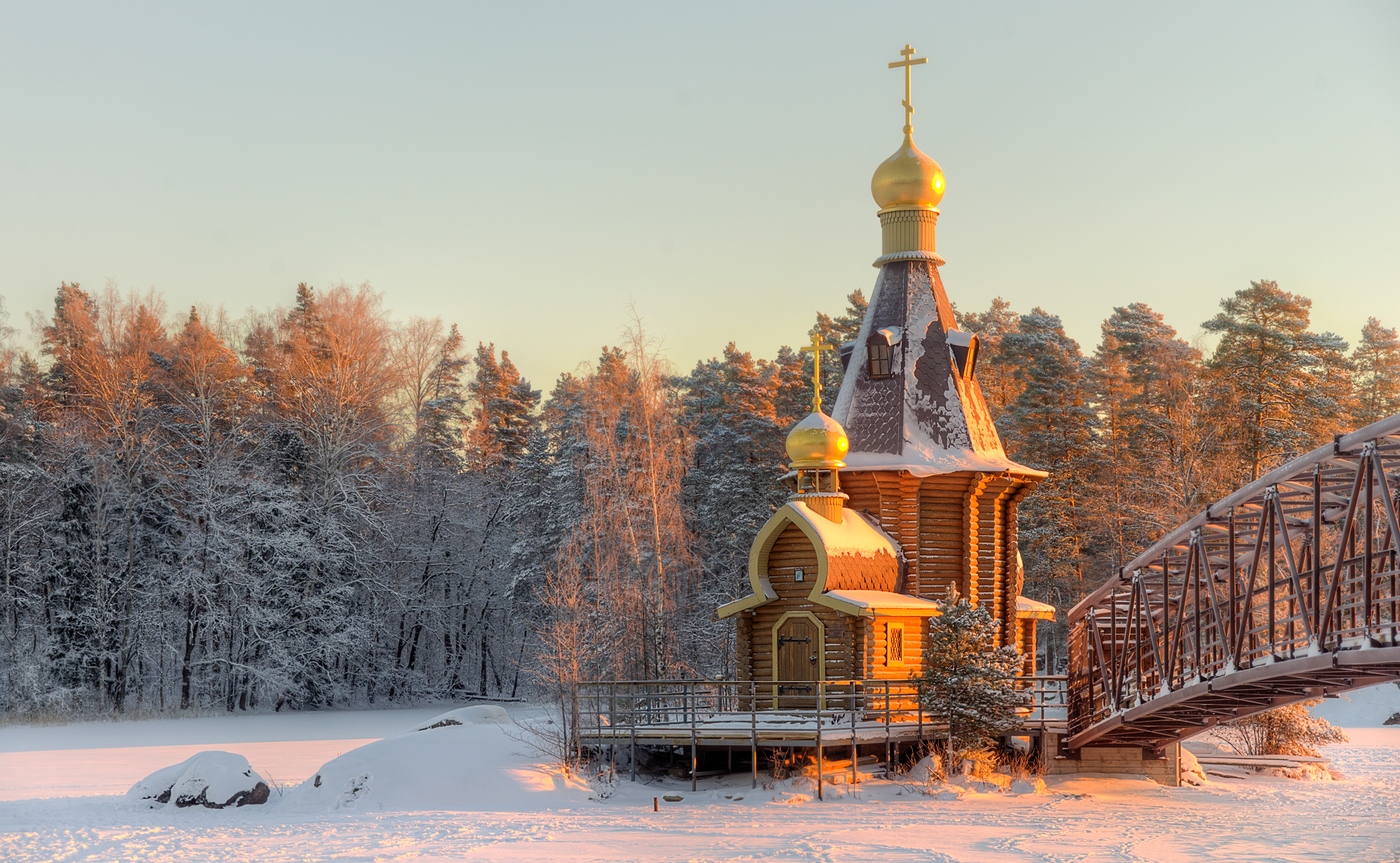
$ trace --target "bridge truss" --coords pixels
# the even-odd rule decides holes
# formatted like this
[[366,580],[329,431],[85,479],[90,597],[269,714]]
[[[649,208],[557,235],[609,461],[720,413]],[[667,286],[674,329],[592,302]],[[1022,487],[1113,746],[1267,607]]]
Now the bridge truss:
[[1069,747],[1130,744],[1157,749],[1223,722],[1295,702],[1400,678],[1400,418],[1400,414],[1344,436],[1274,471],[1211,506],[1164,537],[1070,611]]

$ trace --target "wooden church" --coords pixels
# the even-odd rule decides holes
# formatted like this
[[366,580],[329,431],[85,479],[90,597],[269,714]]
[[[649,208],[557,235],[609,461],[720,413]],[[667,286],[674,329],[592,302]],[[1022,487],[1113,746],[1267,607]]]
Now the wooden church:
[[[906,45],[902,65],[906,79],[904,142],[876,169],[871,185],[882,229],[882,253],[874,263],[880,272],[857,340],[841,349],[848,365],[831,417],[822,412],[818,377],[812,413],[791,430],[786,442],[795,494],[766,523],[754,540],[747,565],[752,594],[718,608],[719,617],[736,620],[738,679],[773,683],[777,700],[810,698],[816,680],[905,679],[920,674],[928,619],[938,614],[937,602],[954,594],[987,608],[1000,624],[1000,642],[1022,650],[1026,675],[1035,674],[1035,621],[1054,619],[1053,607],[1020,596],[1023,576],[1017,542],[1017,507],[1046,475],[1007,458],[978,384],[978,337],[958,330],[941,278],[935,231],[945,184],[941,167],[913,144],[909,71],[919,60]],[[815,337],[810,349],[819,375],[821,343]]]

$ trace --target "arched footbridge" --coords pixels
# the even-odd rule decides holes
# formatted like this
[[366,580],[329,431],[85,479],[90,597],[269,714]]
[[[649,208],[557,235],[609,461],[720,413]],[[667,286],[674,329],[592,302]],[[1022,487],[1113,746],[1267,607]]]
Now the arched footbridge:
[[1400,414],[1343,436],[1245,486],[1172,531],[1070,611],[1069,748],[1130,745],[1158,749],[1221,723],[1295,702],[1400,679],[1400,577],[1396,556],[1400,537],[1400,419]]

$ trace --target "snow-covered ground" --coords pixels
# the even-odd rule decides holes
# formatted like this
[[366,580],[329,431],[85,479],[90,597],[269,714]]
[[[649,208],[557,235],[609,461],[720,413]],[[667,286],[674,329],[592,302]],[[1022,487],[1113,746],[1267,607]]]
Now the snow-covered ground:
[[[801,780],[752,791],[746,776],[712,781],[697,794],[684,782],[619,783],[610,795],[532,765],[539,758],[518,726],[473,722],[413,732],[443,710],[375,711],[0,728],[0,861],[570,860],[987,861],[1054,860],[1114,861],[1287,860],[1400,861],[1400,727],[1349,728],[1353,742],[1327,747],[1343,782],[1308,782],[1261,777],[1215,781],[1202,788],[1164,789],[1144,780],[1088,777],[1050,781],[1047,795],[969,793],[960,800],[933,800],[896,781],[829,787],[826,802],[814,801]],[[140,807],[122,796],[132,784],[205,748],[244,754],[259,773],[285,786],[267,805],[221,810]],[[1400,711],[1400,688],[1361,695],[1332,710]],[[652,812],[654,797],[681,795]]]

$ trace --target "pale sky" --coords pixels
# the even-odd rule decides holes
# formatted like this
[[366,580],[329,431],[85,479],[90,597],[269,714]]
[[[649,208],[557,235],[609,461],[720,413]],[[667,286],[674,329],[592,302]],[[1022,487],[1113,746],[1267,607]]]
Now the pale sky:
[[692,4],[8,3],[0,6],[0,289],[14,317],[50,306],[60,281],[162,291],[172,311],[207,302],[234,311],[292,302],[295,283],[371,282],[397,316],[436,315],[458,323],[469,342],[496,341],[540,388],[617,339],[631,301],[681,369],[735,341],[762,356],[801,340],[816,310],[840,311],[849,290],[872,287],[880,239],[869,175],[900,144],[902,73],[885,68],[907,41],[931,62],[915,71],[916,139],[948,175],[938,234],[947,289],[961,309],[984,309],[994,296],[1056,312],[1088,352],[1113,306],[1143,300],[1191,339],[1224,296],[1262,277],[1314,298],[1314,323],[1355,341],[1368,314],[1400,326],[1400,3],[959,4],[924,2],[876,4]]

